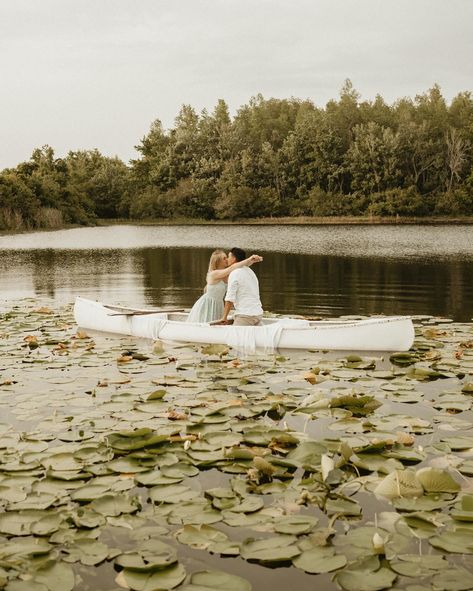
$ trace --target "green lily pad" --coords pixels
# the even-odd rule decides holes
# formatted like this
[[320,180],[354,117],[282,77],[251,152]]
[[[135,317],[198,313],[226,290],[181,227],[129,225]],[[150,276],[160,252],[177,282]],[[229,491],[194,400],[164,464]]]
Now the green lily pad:
[[438,555],[402,555],[389,561],[390,567],[393,571],[401,575],[416,578],[421,578],[431,576],[439,571],[446,569],[448,566],[448,562],[442,557]]
[[334,549],[330,547],[316,547],[305,551],[297,557],[293,559],[294,566],[309,573],[314,574],[327,573],[341,568],[347,564],[347,558],[343,555],[336,555]]
[[183,529],[177,532],[176,536],[179,542],[190,546],[197,549],[205,550],[210,549],[217,543],[221,542],[225,542],[228,540],[228,536],[219,530],[207,525],[194,526],[192,525],[186,525]]
[[169,435],[165,434],[155,434],[153,430],[149,428],[144,428],[131,431],[122,431],[109,435],[107,438],[108,443],[112,448],[123,451],[130,451],[142,449],[163,443],[168,440]]
[[460,490],[460,486],[447,471],[430,467],[420,469],[416,473],[416,477],[423,487],[426,492],[457,492]]
[[242,543],[240,552],[242,557],[247,560],[265,563],[269,563],[286,562],[292,560],[302,552],[295,544],[297,537],[281,535],[270,538],[257,540],[251,539],[246,540]]
[[393,499],[398,497],[409,498],[423,496],[424,490],[421,484],[417,479],[415,471],[409,470],[395,470],[386,476],[378,485],[373,492],[377,495]]
[[283,534],[288,534],[297,535],[309,533],[314,528],[318,522],[317,518],[311,515],[290,515],[276,520],[274,527],[275,532]]
[[149,496],[152,501],[156,503],[163,503],[176,504],[191,500],[199,496],[198,491],[193,490],[186,486],[177,484],[164,486],[158,486],[154,487],[149,490]]
[[33,580],[35,583],[44,585],[48,591],[72,591],[75,585],[75,578],[72,568],[65,563],[55,563],[49,564],[35,573]]
[[50,535],[59,529],[61,525],[64,521],[66,517],[65,515],[52,509],[51,511],[47,512],[43,512],[43,516],[33,523],[31,527],[31,534],[41,536],[46,536]]
[[220,571],[201,571],[192,574],[190,578],[189,583],[182,588],[182,591],[252,591],[252,586],[248,581],[236,575],[230,574]]
[[325,508],[328,514],[337,513],[341,515],[352,516],[356,516],[361,515],[362,509],[359,503],[355,500],[347,498],[328,498],[325,504]]
[[347,591],[378,591],[384,589],[390,589],[397,577],[396,573],[387,568],[383,567],[376,571],[350,570],[346,569],[336,574],[335,579],[340,586]]
[[201,350],[203,354],[211,356],[214,355],[221,357],[228,354],[229,352],[229,347],[225,345],[215,344],[211,344],[213,345],[208,345],[204,346]]
[[457,531],[448,531],[429,538],[429,543],[434,547],[438,549],[445,550],[446,552],[462,554],[473,554],[473,539],[471,532],[459,530]]
[[57,471],[69,471],[82,470],[83,464],[75,458],[73,453],[59,453],[51,456],[42,460],[42,462],[46,469]]
[[473,495],[463,495],[457,503],[455,504],[450,513],[453,519],[460,521],[464,521],[468,522],[473,521]]
[[439,493],[435,494],[424,494],[423,496],[416,498],[408,498],[402,497],[393,499],[392,504],[398,509],[404,511],[431,511],[444,508],[452,504],[454,498],[453,495],[445,493]]
[[118,574],[115,580],[119,586],[138,591],[151,591],[172,589],[178,586],[185,578],[186,574],[182,565],[178,564],[155,572],[142,572],[131,570],[126,568]]
[[234,513],[252,513],[258,511],[264,507],[264,502],[262,498],[250,496],[241,501],[240,503],[232,506],[231,511]]
[[132,571],[140,573],[148,573],[168,567],[177,562],[177,555],[175,549],[171,546],[157,539],[150,539],[137,548],[137,551],[123,553],[115,559],[115,564],[126,569],[128,571]]
[[44,513],[42,511],[30,510],[25,510],[23,511],[12,511],[0,513],[0,533],[2,533],[17,536],[26,536],[31,534],[33,524],[43,517]]
[[35,556],[49,553],[53,546],[42,538],[29,537],[26,537],[15,540],[6,541],[0,544],[0,559],[7,559],[11,557],[18,557]]
[[461,566],[458,565],[453,568],[446,569],[443,571],[434,575],[432,579],[432,583],[436,591],[470,591],[473,587],[473,573]]
[[105,516],[117,516],[123,514],[133,513],[139,510],[140,506],[137,498],[128,496],[124,494],[107,494],[92,501],[88,506],[92,511]]
[[110,551],[107,545],[92,539],[79,539],[73,544],[64,549],[67,554],[66,562],[81,562],[81,564],[88,566],[94,566],[106,560]]
[[191,477],[196,476],[199,472],[198,468],[190,464],[187,464],[183,462],[179,462],[168,466],[161,466],[161,474],[168,478],[177,479],[181,479],[185,477]]

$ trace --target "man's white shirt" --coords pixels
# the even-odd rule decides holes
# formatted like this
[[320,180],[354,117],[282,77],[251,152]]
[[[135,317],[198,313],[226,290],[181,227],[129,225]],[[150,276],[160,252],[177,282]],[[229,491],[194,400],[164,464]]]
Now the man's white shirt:
[[263,311],[260,299],[259,290],[259,282],[254,272],[248,267],[243,267],[230,272],[225,300],[234,303],[234,315],[255,316],[259,316],[263,315]]

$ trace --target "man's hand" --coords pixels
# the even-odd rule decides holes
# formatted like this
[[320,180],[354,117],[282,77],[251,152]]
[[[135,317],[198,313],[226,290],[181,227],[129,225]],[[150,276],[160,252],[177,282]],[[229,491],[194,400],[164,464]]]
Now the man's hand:
[[221,318],[221,319],[211,322],[210,325],[227,325],[231,322],[226,318]]

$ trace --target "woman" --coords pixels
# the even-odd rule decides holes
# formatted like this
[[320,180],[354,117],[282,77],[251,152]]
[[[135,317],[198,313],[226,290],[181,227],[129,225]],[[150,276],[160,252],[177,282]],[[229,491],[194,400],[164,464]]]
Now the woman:
[[233,270],[246,266],[250,266],[256,262],[260,262],[264,259],[258,255],[253,255],[244,260],[228,266],[228,258],[226,253],[222,250],[215,250],[212,254],[210,258],[208,270],[206,278],[207,284],[203,295],[196,301],[187,318],[187,322],[202,323],[208,323],[219,319],[222,317],[224,309],[224,297],[226,292],[228,277]]

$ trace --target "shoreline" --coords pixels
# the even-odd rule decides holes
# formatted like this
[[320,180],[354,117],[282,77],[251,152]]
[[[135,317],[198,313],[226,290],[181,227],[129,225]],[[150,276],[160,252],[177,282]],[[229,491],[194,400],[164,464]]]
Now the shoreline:
[[62,230],[71,230],[75,228],[88,228],[112,226],[338,226],[342,225],[359,226],[386,226],[439,225],[446,226],[473,225],[473,216],[459,217],[403,217],[395,218],[377,217],[349,216],[315,217],[300,216],[296,217],[264,218],[247,218],[231,220],[211,220],[188,218],[165,219],[161,218],[145,220],[111,219],[99,219],[93,224],[82,225],[78,224],[67,224],[54,228],[30,228],[22,230],[0,230],[0,236],[7,236],[19,234],[29,234],[35,232],[56,232]]
[[249,218],[230,220],[213,220],[182,218],[170,220],[166,219],[142,220],[99,220],[97,225],[101,226],[110,225],[141,225],[145,226],[152,225],[167,225],[171,226],[184,225],[242,226],[247,225],[292,225],[296,226],[307,225],[450,225],[473,224],[473,216],[463,217],[412,217],[398,218],[349,216],[317,217],[300,216],[296,217],[264,218]]
[[84,225],[76,224],[66,224],[60,227],[48,228],[32,228],[20,230],[0,230],[0,236],[14,235],[41,232],[50,232],[81,228],[116,226],[126,225],[139,226],[263,226],[276,226],[280,225],[291,226],[310,226],[351,225],[355,226],[378,225],[392,226],[415,225],[473,225],[473,216],[463,217],[402,217],[398,218],[350,216],[316,217],[299,216],[298,217],[262,218],[250,218],[230,220],[211,220],[187,218],[165,219],[160,218],[145,220],[111,219],[99,219],[93,224]]

